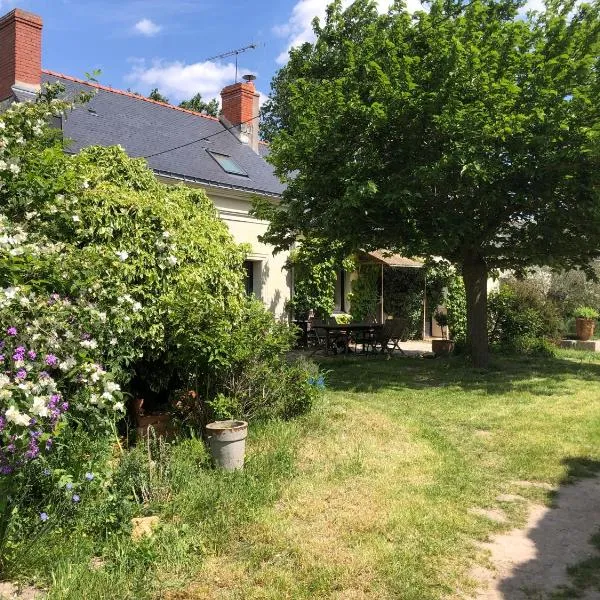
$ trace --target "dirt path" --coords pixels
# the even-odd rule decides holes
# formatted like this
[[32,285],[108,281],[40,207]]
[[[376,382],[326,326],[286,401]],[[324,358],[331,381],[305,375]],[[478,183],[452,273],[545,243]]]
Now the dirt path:
[[[491,542],[482,545],[489,552],[492,569],[478,568],[472,575],[481,584],[481,590],[477,596],[477,600],[548,600],[562,591],[560,598],[582,597],[586,600],[600,600],[600,592],[587,590],[583,596],[569,595],[575,593],[566,591],[573,583],[567,572],[567,567],[600,555],[597,550],[590,542],[590,536],[600,528],[600,478],[583,479],[576,484],[564,486],[558,492],[554,508],[533,504],[525,527],[494,537]],[[523,485],[527,482],[514,482]]]

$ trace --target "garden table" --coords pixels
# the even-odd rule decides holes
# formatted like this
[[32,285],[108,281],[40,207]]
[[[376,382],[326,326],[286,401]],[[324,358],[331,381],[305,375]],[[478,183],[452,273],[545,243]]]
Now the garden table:
[[319,329],[323,330],[325,334],[325,354],[329,354],[332,342],[340,340],[344,340],[344,354],[348,354],[348,348],[350,339],[353,333],[362,333],[363,335],[371,335],[384,326],[378,323],[351,323],[349,324],[335,324],[319,325]]

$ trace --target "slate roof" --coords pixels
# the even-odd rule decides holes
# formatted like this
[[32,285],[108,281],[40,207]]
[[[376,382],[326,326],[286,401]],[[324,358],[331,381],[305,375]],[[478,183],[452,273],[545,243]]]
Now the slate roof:
[[[73,141],[69,149],[74,152],[91,145],[121,145],[131,157],[146,157],[150,166],[156,174],[181,180],[275,196],[281,195],[284,187],[273,173],[273,168],[247,145],[241,143],[218,119],[162,103],[153,101],[137,95],[90,83],[49,71],[43,71],[42,83],[61,82],[65,87],[68,95],[74,96],[83,91],[96,93],[86,105],[77,108],[63,119],[64,137]],[[229,155],[247,173],[248,177],[230,174],[224,171],[208,151]],[[269,150],[261,145],[261,153]]]

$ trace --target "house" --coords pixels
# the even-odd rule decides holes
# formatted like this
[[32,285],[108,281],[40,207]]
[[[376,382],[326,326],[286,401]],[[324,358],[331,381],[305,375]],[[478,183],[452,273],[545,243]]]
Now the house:
[[290,296],[291,283],[289,273],[284,268],[287,256],[284,252],[273,256],[273,248],[258,241],[258,237],[266,231],[267,223],[249,215],[253,196],[277,200],[284,188],[263,156],[269,149],[259,141],[258,123],[259,97],[251,77],[244,81],[230,85],[222,90],[222,117],[216,118],[145,98],[141,96],[61,74],[42,68],[42,18],[36,15],[16,9],[0,18],[0,111],[11,103],[33,100],[42,85],[58,81],[64,85],[68,94],[75,96],[79,91],[94,92],[93,99],[59,121],[65,138],[72,141],[67,151],[74,152],[91,145],[121,145],[131,157],[145,157],[157,178],[168,184],[182,183],[204,189],[237,242],[248,244],[251,249],[245,264],[247,291],[262,300],[277,317],[283,316],[285,302]]

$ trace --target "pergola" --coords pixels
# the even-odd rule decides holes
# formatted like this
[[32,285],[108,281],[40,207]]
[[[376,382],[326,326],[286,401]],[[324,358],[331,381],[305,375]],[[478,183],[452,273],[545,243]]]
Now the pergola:
[[[424,268],[424,262],[417,259],[410,258],[382,249],[364,253],[359,256],[359,262],[364,263],[379,264],[381,268],[381,287],[380,291],[381,295],[379,320],[383,323],[384,319],[384,267],[407,269],[420,269]],[[423,309],[423,335],[425,335],[426,329],[426,311]],[[425,308],[426,290],[427,283],[425,278],[423,302]]]

